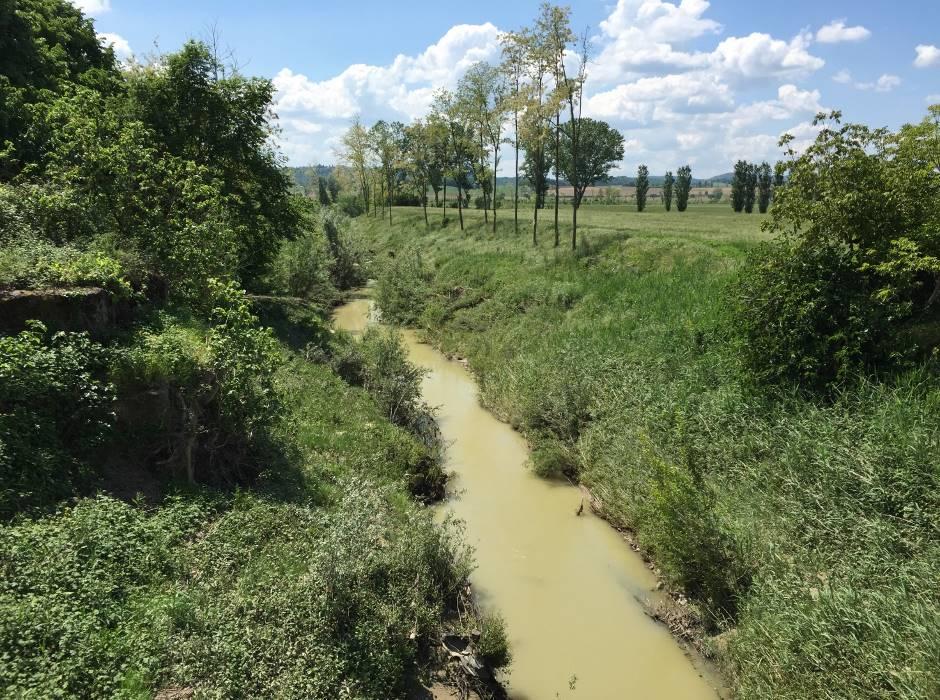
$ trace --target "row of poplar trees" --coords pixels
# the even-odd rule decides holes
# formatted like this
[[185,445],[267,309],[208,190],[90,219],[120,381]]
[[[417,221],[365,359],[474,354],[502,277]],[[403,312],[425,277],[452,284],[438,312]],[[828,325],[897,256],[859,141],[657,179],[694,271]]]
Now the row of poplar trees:
[[774,188],[783,184],[783,171],[781,167],[774,169],[766,162],[757,165],[744,160],[740,160],[735,163],[732,179],[731,205],[735,212],[753,213],[756,202],[759,213],[763,214],[767,212],[771,202]]
[[[669,170],[664,176],[662,192],[663,203],[666,211],[671,211],[674,196],[678,212],[684,212],[687,208],[692,186],[692,174],[691,167],[687,165],[679,168],[676,176]],[[648,167],[644,165],[639,165],[635,185],[635,194],[637,210],[641,213],[645,210],[650,183]]]
[[456,187],[461,230],[464,226],[463,211],[470,189],[480,188],[486,224],[495,232],[497,215],[496,178],[503,144],[513,147],[515,179],[513,197],[514,228],[519,232],[519,174],[527,179],[535,192],[531,229],[533,244],[538,242],[540,209],[544,206],[551,173],[554,169],[554,245],[560,245],[559,209],[561,177],[573,188],[571,246],[577,247],[577,212],[588,187],[604,180],[623,157],[623,135],[606,123],[580,116],[588,59],[587,33],[579,37],[571,29],[570,8],[543,3],[533,26],[501,35],[502,61],[498,66],[480,62],[471,67],[454,90],[437,91],[429,115],[410,124],[380,121],[368,129],[357,120],[344,136],[342,157],[356,175],[367,212],[392,218],[391,206],[409,193],[423,204],[426,224],[428,192],[433,190],[435,205],[443,203],[446,222],[447,186]]

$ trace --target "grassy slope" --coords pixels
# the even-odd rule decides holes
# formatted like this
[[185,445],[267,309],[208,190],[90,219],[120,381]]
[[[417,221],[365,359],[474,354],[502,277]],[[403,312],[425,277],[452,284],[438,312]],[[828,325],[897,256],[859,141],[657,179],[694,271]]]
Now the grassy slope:
[[[152,697],[159,689],[194,688],[198,697],[403,697],[425,644],[436,634],[450,597],[467,572],[452,538],[409,498],[404,477],[423,458],[422,446],[409,434],[387,422],[369,395],[342,382],[327,366],[308,362],[285,347],[285,363],[277,377],[285,405],[269,467],[256,487],[231,494],[208,490],[179,492],[156,507],[120,502],[104,495],[63,505],[58,515],[0,525],[0,687],[12,697]],[[285,327],[277,329],[290,341],[304,336]]]
[[437,223],[427,231],[418,212],[396,208],[394,229],[375,219],[359,218],[359,228],[380,249],[397,250],[385,287],[403,286],[402,300],[422,284],[414,279],[396,280],[413,247],[434,270],[419,322],[444,349],[466,355],[479,376],[486,405],[527,433],[535,449],[534,466],[544,472],[573,468],[601,499],[611,520],[633,528],[672,580],[692,593],[704,618],[716,632],[732,629],[716,644],[743,698],[874,697],[925,698],[940,693],[940,582],[938,436],[940,393],[935,379],[912,374],[891,384],[861,384],[827,406],[790,396],[768,399],[747,389],[722,328],[722,290],[748,249],[762,239],[758,216],[735,216],[727,206],[702,206],[683,214],[605,206],[581,210],[581,250],[572,256],[563,230],[561,249],[551,248],[550,211],[542,214],[541,244],[533,249],[528,223],[514,236],[510,211],[501,210],[499,235],[484,231],[481,212],[467,212],[467,232],[460,233],[454,211],[447,229]]

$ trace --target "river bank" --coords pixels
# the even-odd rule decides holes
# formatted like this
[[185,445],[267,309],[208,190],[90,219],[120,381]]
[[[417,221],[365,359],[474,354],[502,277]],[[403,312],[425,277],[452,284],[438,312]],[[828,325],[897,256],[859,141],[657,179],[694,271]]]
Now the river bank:
[[[746,380],[724,329],[723,294],[743,256],[760,241],[759,222],[716,207],[691,208],[684,216],[603,207],[584,211],[582,244],[576,254],[551,248],[550,235],[534,247],[528,234],[515,236],[510,221],[493,237],[475,212],[466,212],[467,228],[425,226],[419,212],[397,211],[395,227],[376,219],[358,219],[357,228],[382,262],[377,296],[386,314],[420,328],[443,352],[468,359],[485,406],[523,433],[532,446],[532,466],[540,475],[568,474],[596,494],[613,525],[629,531],[707,631],[706,644],[717,655],[736,693],[744,698],[879,697],[878,687],[910,699],[929,696],[940,682],[930,659],[940,647],[936,626],[938,591],[935,488],[937,455],[935,383],[916,375],[891,383],[870,382],[847,388],[833,403],[819,403],[793,393],[761,394]],[[896,516],[899,503],[912,503],[903,519]]]
[[[625,546],[618,534],[582,507],[581,493],[575,486],[539,479],[528,470],[529,450],[523,438],[480,406],[474,381],[462,364],[449,360],[411,331],[402,333],[411,361],[428,371],[423,383],[425,399],[437,409],[442,435],[448,446],[445,463],[450,474],[447,499],[439,509],[439,518],[456,517],[466,524],[465,535],[474,550],[477,566],[471,578],[480,605],[496,607],[506,620],[515,662],[508,683],[510,698],[586,696],[594,698],[620,698],[628,690],[649,698],[714,698],[716,679],[702,662],[697,665],[673,641],[666,631],[646,616],[644,605],[659,598],[656,579],[638,556]],[[366,327],[370,302],[360,299],[336,310],[336,326],[359,333]]]

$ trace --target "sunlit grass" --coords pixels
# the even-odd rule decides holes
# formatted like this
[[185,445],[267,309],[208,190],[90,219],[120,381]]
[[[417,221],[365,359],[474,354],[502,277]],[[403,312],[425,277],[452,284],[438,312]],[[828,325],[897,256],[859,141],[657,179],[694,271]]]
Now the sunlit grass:
[[562,209],[561,245],[554,248],[551,210],[541,212],[538,245],[531,244],[530,211],[521,212],[520,232],[513,231],[512,211],[500,210],[497,234],[485,227],[482,211],[465,211],[465,231],[459,230],[456,210],[448,210],[449,226],[440,226],[440,210],[433,211],[430,231],[417,210],[396,209],[394,228],[377,219],[359,219],[360,230],[380,252],[416,250],[433,273],[432,292],[419,310],[419,323],[440,346],[469,358],[487,405],[526,434],[535,449],[533,466],[541,473],[569,470],[590,486],[613,521],[633,528],[673,582],[691,592],[712,631],[730,630],[722,657],[743,698],[932,698],[940,688],[940,496],[940,389],[934,376],[921,372],[889,382],[861,381],[831,402],[820,403],[789,393],[769,395],[755,390],[741,370],[725,319],[724,290],[749,249],[768,237],[760,231],[761,216],[735,214],[726,204],[693,206],[685,213],[598,206],[581,210],[578,250],[570,251],[569,210]]

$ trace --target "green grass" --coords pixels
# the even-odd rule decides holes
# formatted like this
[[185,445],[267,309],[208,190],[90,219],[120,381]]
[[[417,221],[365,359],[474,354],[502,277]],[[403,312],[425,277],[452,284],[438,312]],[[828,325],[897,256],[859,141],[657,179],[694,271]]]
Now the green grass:
[[[469,571],[469,558],[452,528],[433,523],[429,512],[412,500],[410,486],[429,467],[428,448],[410,433],[388,422],[372,395],[346,384],[326,365],[308,361],[309,343],[319,339],[324,321],[297,303],[268,298],[258,302],[284,339],[283,358],[275,383],[282,405],[257,482],[239,491],[176,487],[160,503],[122,502],[105,494],[62,502],[55,512],[33,518],[21,516],[0,526],[0,695],[20,698],[152,698],[159,690],[192,689],[198,698],[264,697],[379,698],[405,697],[423,667]],[[145,338],[141,350],[155,375],[173,373],[160,360],[160,341],[188,340],[186,323],[170,329],[170,337]]]
[[[440,210],[431,211],[433,225],[428,231],[418,210],[395,209],[396,226],[365,217],[357,220],[361,232],[388,262],[380,277],[379,298],[407,298],[393,291],[427,284],[428,296],[408,312],[444,350],[467,356],[479,379],[484,403],[524,432],[534,447],[534,467],[541,473],[571,472],[593,489],[613,522],[632,528],[672,582],[690,593],[707,628],[717,636],[715,648],[741,698],[926,698],[940,694],[940,442],[940,383],[924,371],[886,382],[862,381],[825,405],[791,394],[763,395],[743,375],[725,319],[724,290],[749,249],[762,240],[759,215],[735,215],[728,206],[703,205],[682,214],[653,209],[641,214],[627,207],[587,207],[581,210],[579,250],[570,252],[569,229],[563,225],[561,248],[552,247],[551,211],[540,212],[540,244],[532,246],[528,210],[517,235],[512,229],[512,210],[500,210],[497,235],[484,228],[482,211],[466,211],[467,230],[459,231],[456,213],[449,210],[450,226],[440,226]],[[410,257],[416,249],[432,281],[415,281],[401,259]]]

